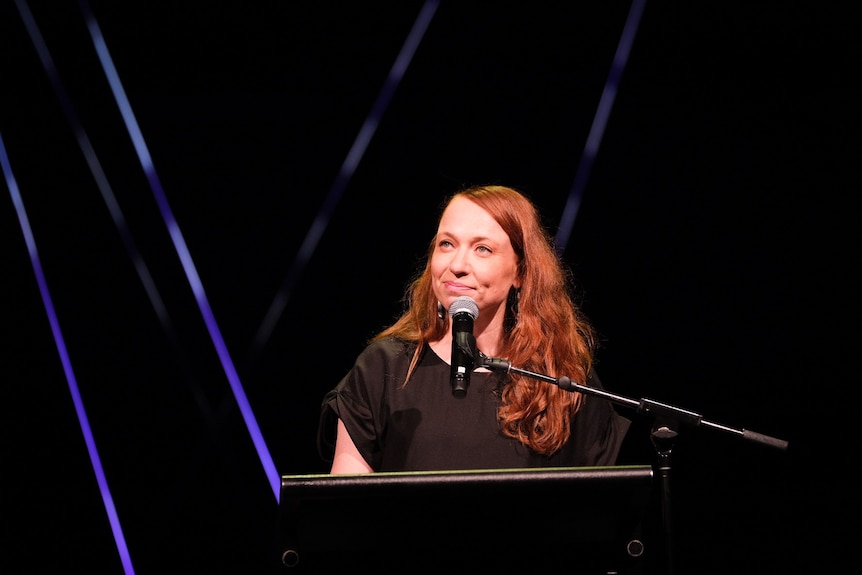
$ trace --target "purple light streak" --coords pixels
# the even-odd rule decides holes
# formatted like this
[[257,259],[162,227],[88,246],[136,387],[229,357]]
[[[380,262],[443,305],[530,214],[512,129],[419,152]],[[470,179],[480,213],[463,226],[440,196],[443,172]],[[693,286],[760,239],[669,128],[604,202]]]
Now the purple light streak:
[[0,164],[15,207],[28,250],[31,262],[66,378],[75,409],[97,481],[125,573],[131,575],[134,571],[129,552],[92,431],[80,393],[59,323],[59,319],[54,308],[39,256],[35,241],[20,192],[13,174],[2,136],[0,134]]
[[219,328],[192,258],[178,224],[175,219],[137,122],[97,23],[90,10],[86,1],[82,0],[80,6],[97,53],[153,193],[195,297],[219,358],[276,500],[280,497],[281,476],[277,471]]
[[580,205],[584,190],[610,114],[617,91],[618,85],[627,61],[637,30],[646,0],[634,0],[632,4],[600,100],[580,162],[573,185],[563,212],[555,240],[557,252],[562,255],[568,242]]
[[265,344],[281,316],[295,284],[312,255],[323,233],[328,225],[331,215],[359,164],[395,91],[408,67],[438,7],[439,0],[426,0],[407,37],[371,110],[352,145],[324,202],[303,242],[290,270],[266,314],[254,340],[252,354],[255,355]]

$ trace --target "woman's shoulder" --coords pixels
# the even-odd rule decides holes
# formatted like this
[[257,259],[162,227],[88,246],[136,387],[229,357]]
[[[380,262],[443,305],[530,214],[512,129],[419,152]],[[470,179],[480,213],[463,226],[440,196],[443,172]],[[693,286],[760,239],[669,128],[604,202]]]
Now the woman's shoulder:
[[361,357],[370,358],[384,358],[388,360],[393,360],[399,358],[411,358],[417,342],[413,342],[394,336],[388,336],[383,338],[373,340],[367,344],[361,353]]
[[392,352],[400,352],[406,349],[411,349],[415,347],[415,342],[412,342],[397,336],[387,336],[385,337],[373,339],[367,344],[366,349],[371,350],[380,350]]

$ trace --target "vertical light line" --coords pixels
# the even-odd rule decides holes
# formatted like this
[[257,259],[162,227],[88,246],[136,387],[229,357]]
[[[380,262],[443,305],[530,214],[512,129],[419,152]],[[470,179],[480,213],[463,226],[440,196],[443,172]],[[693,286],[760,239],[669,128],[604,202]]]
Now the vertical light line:
[[79,4],[99,58],[134,146],[174,245],[219,358],[276,500],[280,497],[281,478],[275,466],[213,313],[198,273],[181,231],[175,219],[155,169],[150,155],[97,23],[90,10],[86,0],[81,0]]
[[360,162],[395,91],[407,69],[439,5],[439,0],[427,0],[420,11],[402,47],[372,108],[353,143],[321,208],[314,220],[287,275],[269,308],[255,336],[250,356],[254,358],[265,345],[282,314],[296,283],[315,250],[320,239],[327,227],[336,206]]
[[0,134],[0,161],[5,179],[15,207],[28,250],[31,262],[56,345],[64,371],[75,409],[106,511],[125,573],[133,574],[134,570],[117,512],[108,484],[85,408],[72,367],[57,315],[55,311],[38,253],[35,241],[18,186],[13,174],[2,136]]
[[639,24],[646,0],[634,0],[631,6],[600,100],[576,174],[575,180],[569,194],[555,240],[556,251],[561,255],[566,248],[580,205],[595,157],[598,151],[617,91],[619,82],[628,60],[629,55]]

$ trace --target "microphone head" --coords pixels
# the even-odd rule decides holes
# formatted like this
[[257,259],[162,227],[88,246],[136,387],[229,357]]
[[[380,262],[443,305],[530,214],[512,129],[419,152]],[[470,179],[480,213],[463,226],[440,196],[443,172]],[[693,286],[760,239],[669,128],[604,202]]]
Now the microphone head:
[[468,296],[458,296],[449,307],[449,313],[450,317],[454,317],[457,313],[467,313],[473,321],[478,317],[479,311],[478,307],[475,301]]

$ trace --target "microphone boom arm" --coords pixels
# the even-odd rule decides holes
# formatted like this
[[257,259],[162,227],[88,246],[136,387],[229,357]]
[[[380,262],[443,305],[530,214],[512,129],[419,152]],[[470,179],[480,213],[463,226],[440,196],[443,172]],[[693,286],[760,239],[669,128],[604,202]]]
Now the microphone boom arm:
[[745,440],[754,442],[785,451],[788,447],[787,441],[748,430],[734,428],[705,420],[700,414],[646,398],[637,400],[573,382],[569,377],[554,378],[550,376],[512,366],[507,359],[488,357],[479,350],[476,366],[509,373],[515,373],[556,385],[562,389],[602,397],[616,404],[634,409],[637,413],[670,418],[681,423],[697,427],[706,427],[729,433]]

